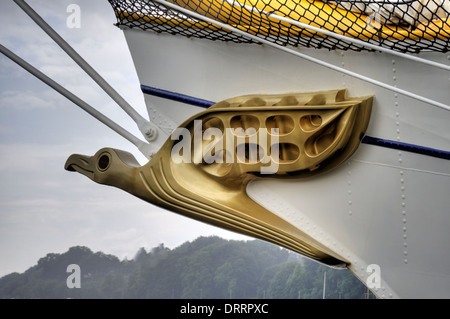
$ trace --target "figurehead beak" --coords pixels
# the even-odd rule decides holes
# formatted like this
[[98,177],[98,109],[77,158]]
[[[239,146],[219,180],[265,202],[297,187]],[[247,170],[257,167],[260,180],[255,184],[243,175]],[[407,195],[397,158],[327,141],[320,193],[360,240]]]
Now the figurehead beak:
[[110,148],[103,148],[94,155],[92,156],[88,156],[77,154],[70,155],[65,164],[65,169],[69,171],[74,171],[86,176],[95,182],[122,188],[127,184],[127,179],[132,180],[136,170],[140,165],[133,156],[133,155],[127,152]]
[[77,154],[72,154],[67,160],[64,167],[67,171],[74,171],[86,176],[92,180],[94,180],[94,172],[95,168],[93,164],[92,156],[88,156]]

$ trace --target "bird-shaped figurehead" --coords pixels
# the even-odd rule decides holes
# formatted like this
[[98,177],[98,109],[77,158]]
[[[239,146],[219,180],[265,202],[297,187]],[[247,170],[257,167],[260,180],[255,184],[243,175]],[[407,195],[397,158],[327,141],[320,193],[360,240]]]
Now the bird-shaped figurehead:
[[293,225],[255,202],[247,195],[246,188],[250,181],[263,178],[312,178],[318,174],[324,173],[345,161],[357,148],[368,124],[373,97],[355,98],[346,98],[345,89],[321,92],[283,95],[247,96],[222,101],[189,119],[178,128],[177,134],[171,136],[147,164],[140,166],[136,159],[129,153],[111,148],[103,148],[93,156],[71,155],[65,165],[66,170],[79,172],[97,183],[114,186],[155,205],[197,220],[274,243],[331,266],[344,266],[349,262],[323,243],[309,235],[297,225]]

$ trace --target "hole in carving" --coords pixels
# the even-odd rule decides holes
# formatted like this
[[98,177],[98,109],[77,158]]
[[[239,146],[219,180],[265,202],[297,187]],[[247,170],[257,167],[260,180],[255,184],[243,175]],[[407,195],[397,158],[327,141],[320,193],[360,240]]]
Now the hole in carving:
[[269,133],[270,133],[271,129],[279,128],[279,134],[287,134],[291,132],[294,128],[294,121],[290,116],[286,115],[278,115],[274,116],[271,116],[267,118],[266,123],[266,127]]
[[264,149],[259,146],[258,144],[250,143],[241,143],[243,144],[239,144],[236,148],[236,152],[238,161],[242,163],[248,163],[252,164],[256,163],[262,159],[264,155]]
[[[237,115],[239,116],[235,116],[231,119],[230,124],[231,128],[233,128],[236,135],[246,135],[244,134],[251,135],[256,133],[256,132],[259,128],[259,121],[257,117],[250,115]],[[250,129],[252,130],[247,130]],[[244,132],[241,131],[243,130]]]
[[312,114],[313,115],[307,115],[300,118],[300,124],[301,128],[305,131],[312,131],[320,127],[322,123],[322,118],[320,115],[316,115]]
[[288,143],[280,143],[278,144],[272,145],[270,150],[271,154],[271,156],[276,158],[277,151],[278,153],[279,162],[282,163],[292,162],[298,159],[300,152],[298,146],[294,144]]
[[316,156],[322,153],[332,145],[335,140],[337,135],[337,131],[336,122],[334,122],[327,127],[327,128],[316,134],[307,140],[305,144],[305,152],[310,156]]
[[219,129],[223,134],[224,130],[224,125],[221,119],[220,119],[216,117],[210,117],[212,118],[205,119],[203,122],[203,131],[207,130],[209,128],[215,128]]

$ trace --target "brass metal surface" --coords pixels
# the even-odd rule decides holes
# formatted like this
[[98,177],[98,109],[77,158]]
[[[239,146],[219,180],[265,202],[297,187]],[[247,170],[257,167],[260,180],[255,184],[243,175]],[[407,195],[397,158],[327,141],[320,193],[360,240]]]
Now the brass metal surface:
[[91,157],[76,154],[69,157],[64,168],[70,171],[76,171],[99,183],[120,188],[148,202],[194,219],[271,242],[332,266],[345,265],[348,261],[302,231],[252,200],[246,193],[246,186],[251,180],[263,178],[312,178],[333,168],[346,160],[357,149],[368,125],[372,106],[372,97],[346,98],[346,89],[320,92],[270,95],[249,95],[224,100],[184,122],[147,164],[140,166],[131,154],[110,148],[104,148]]

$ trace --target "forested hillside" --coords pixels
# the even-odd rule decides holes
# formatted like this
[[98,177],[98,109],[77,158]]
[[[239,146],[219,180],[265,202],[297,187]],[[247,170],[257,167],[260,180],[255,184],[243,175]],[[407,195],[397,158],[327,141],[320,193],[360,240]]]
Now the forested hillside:
[[[231,299],[250,298],[317,299],[322,298],[323,290],[324,272],[326,272],[326,298],[363,298],[368,290],[347,270],[332,269],[276,246],[259,240],[245,241],[230,241],[215,237],[201,237],[192,242],[187,242],[172,250],[162,245],[147,251],[142,247],[136,254],[133,260],[120,260],[116,257],[99,252],[94,253],[87,247],[76,246],[61,254],[51,253],[39,260],[37,264],[21,274],[13,273],[0,278],[0,298],[172,298],[181,299],[188,298]],[[80,281],[80,288],[69,288],[66,281],[72,272],[67,272],[67,267],[72,264],[79,265]]]

